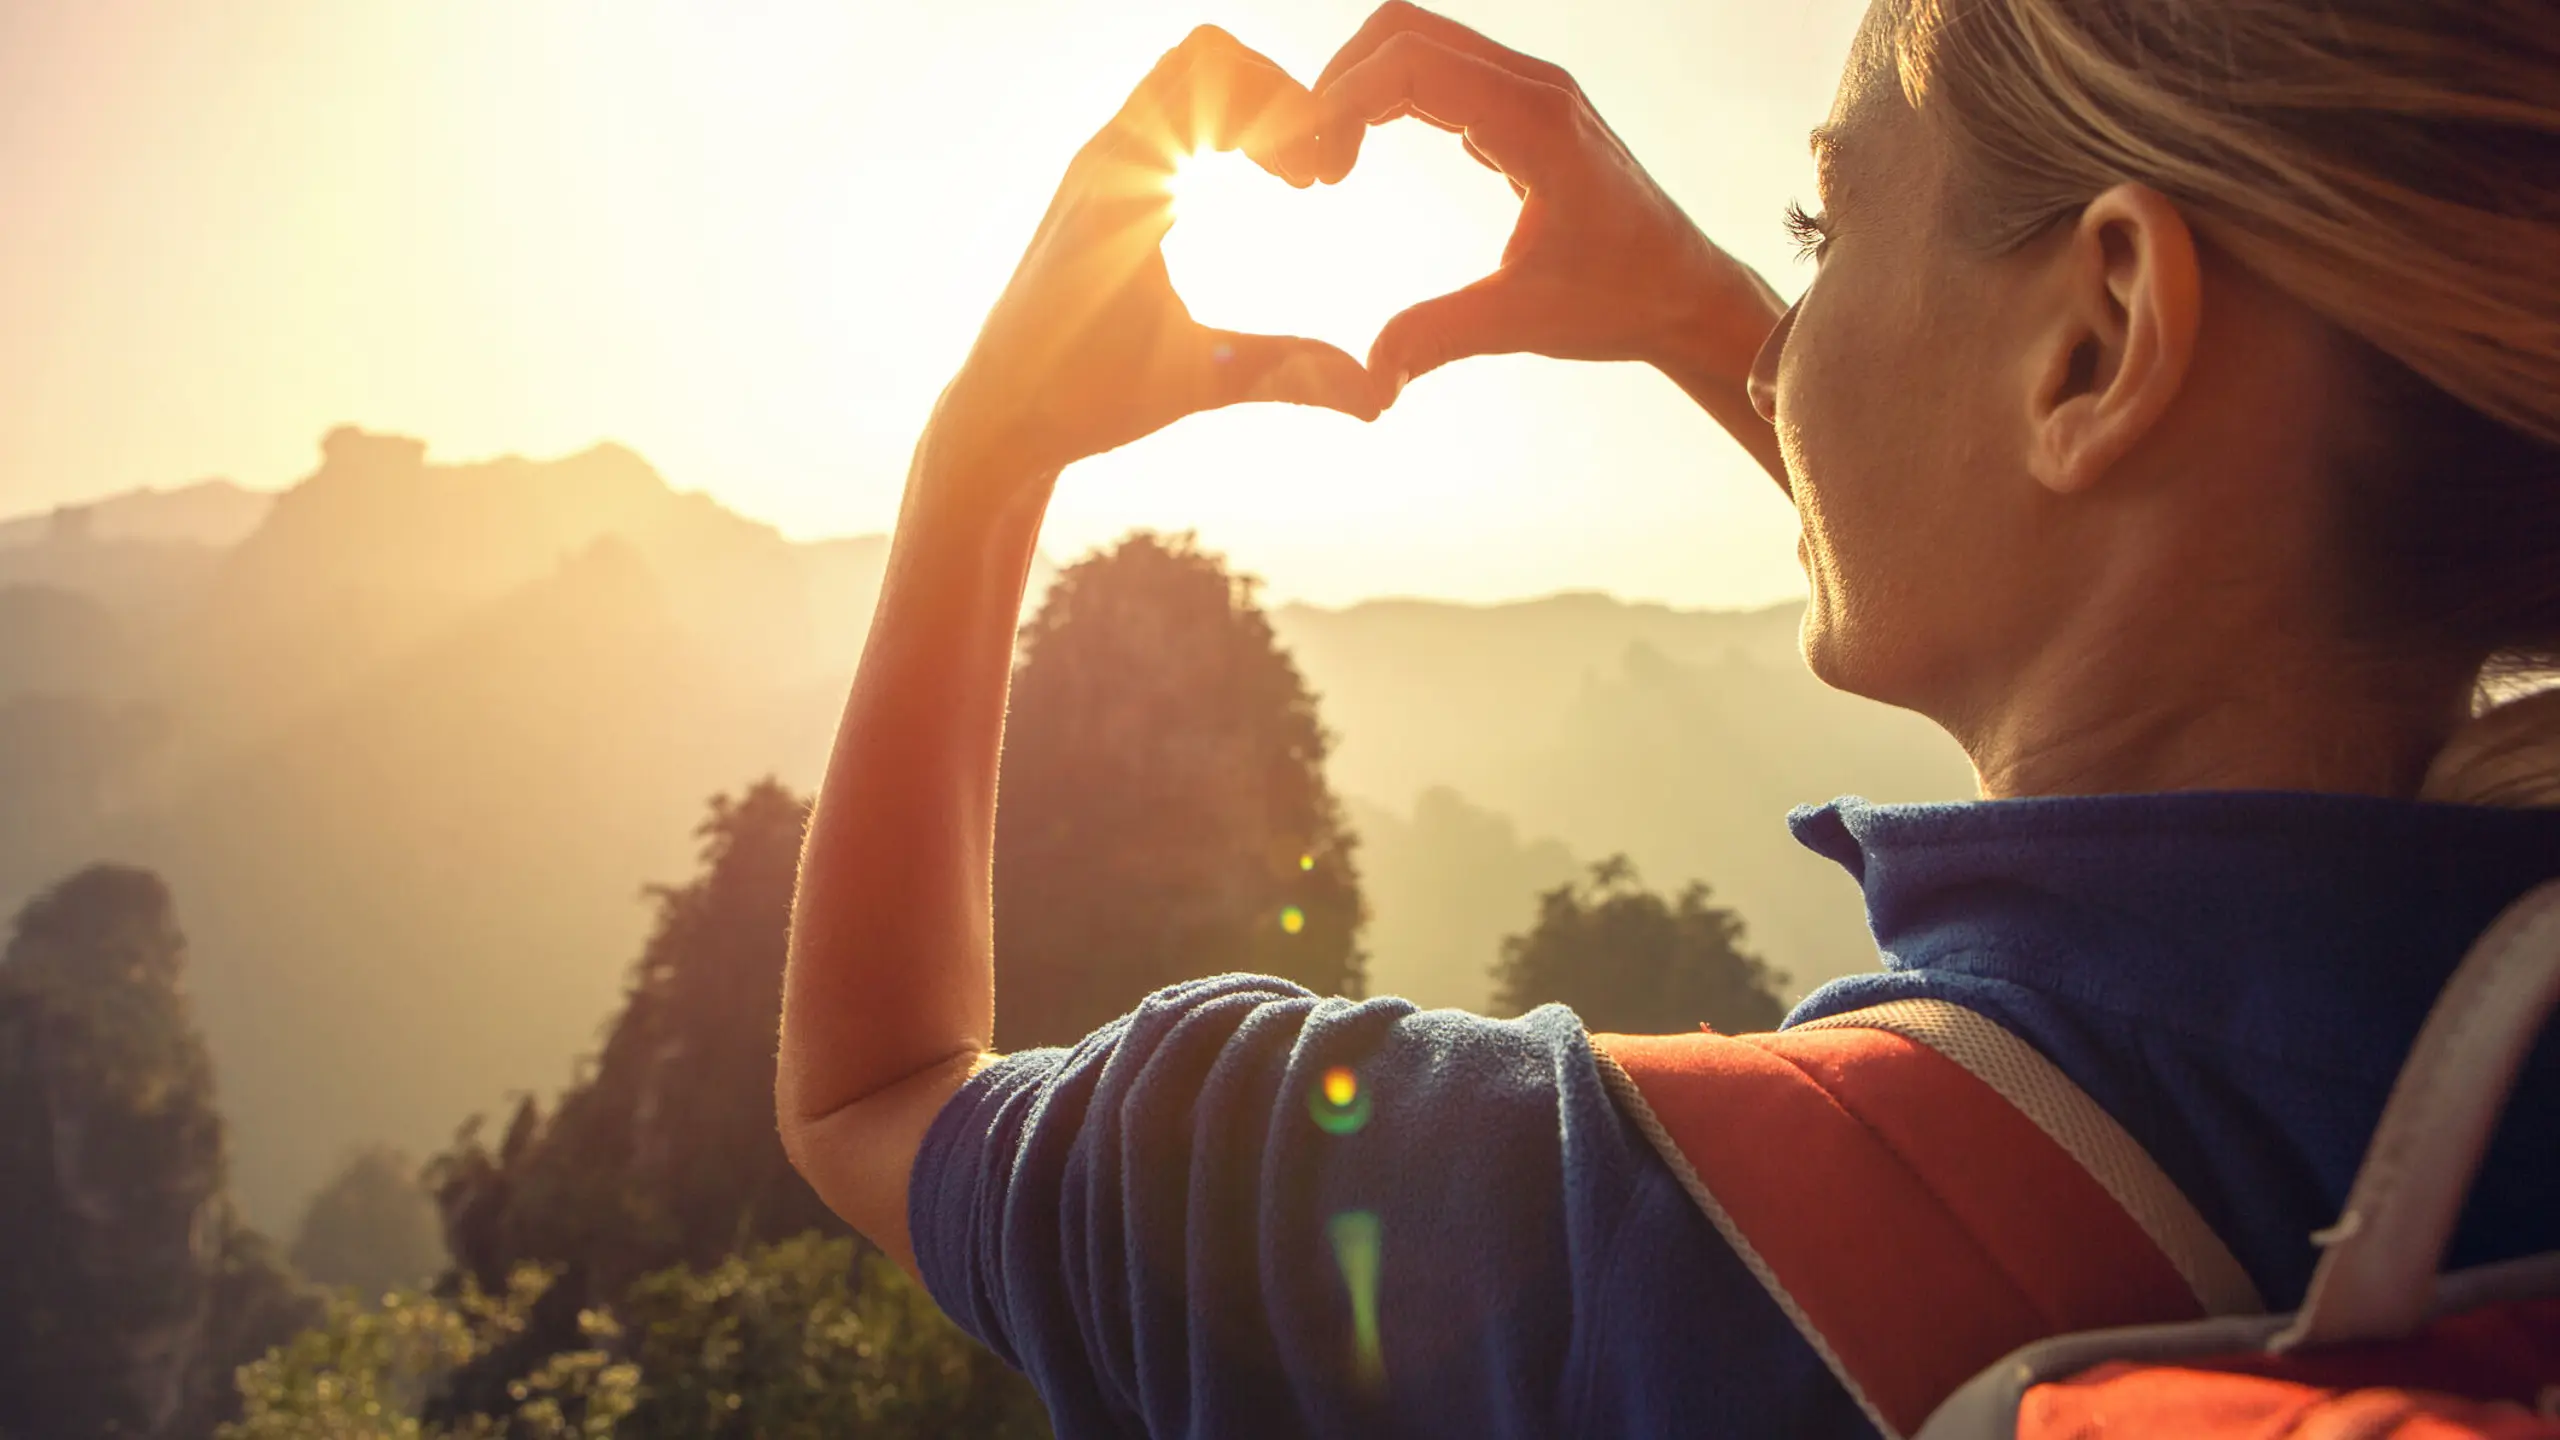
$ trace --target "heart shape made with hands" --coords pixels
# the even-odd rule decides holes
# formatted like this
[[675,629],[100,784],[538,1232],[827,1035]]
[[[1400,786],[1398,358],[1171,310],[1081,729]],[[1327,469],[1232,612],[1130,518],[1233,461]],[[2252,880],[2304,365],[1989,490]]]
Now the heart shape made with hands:
[[1399,120],[1370,131],[1354,171],[1339,184],[1294,189],[1235,152],[1204,152],[1184,158],[1173,179],[1174,225],[1161,247],[1175,289],[1196,321],[1212,327],[1323,339],[1365,362],[1372,339],[1396,312],[1475,281],[1494,271],[1519,213],[1519,199],[1503,179],[1466,156],[1455,137],[1416,121]]

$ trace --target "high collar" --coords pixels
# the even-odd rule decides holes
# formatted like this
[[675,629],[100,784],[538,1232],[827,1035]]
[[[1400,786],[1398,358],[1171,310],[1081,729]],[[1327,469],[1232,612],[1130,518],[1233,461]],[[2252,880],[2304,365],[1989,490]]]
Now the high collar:
[[2362,1071],[2378,1052],[2397,1056],[2460,956],[2500,910],[2538,882],[2560,875],[2560,811],[2483,809],[2298,792],[2193,792],[1921,805],[1874,805],[1852,797],[1790,815],[1798,840],[1844,866],[1859,882],[1887,969],[1975,973],[2055,994],[2163,1029],[2257,1051],[2313,1070]]

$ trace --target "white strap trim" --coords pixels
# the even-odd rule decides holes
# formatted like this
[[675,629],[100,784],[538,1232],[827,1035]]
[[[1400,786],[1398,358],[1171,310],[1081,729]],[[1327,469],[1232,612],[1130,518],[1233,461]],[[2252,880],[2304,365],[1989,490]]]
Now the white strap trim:
[[1626,1070],[1596,1042],[1591,1047],[1600,1075],[1622,1113],[1635,1123],[1727,1245],[1754,1276],[1885,1440],[1903,1440],[1902,1434],[1889,1423],[1802,1308],[1694,1168]]
[[2262,1314],[2267,1307],[2246,1270],[2169,1176],[2121,1125],[2033,1046],[1990,1019],[1960,1005],[1936,998],[1913,998],[1819,1019],[1790,1028],[1795,1031],[1855,1028],[1883,1030],[1930,1047],[1987,1084],[2074,1159],[2127,1213],[2171,1262],[2207,1316]]
[[2408,1335],[2424,1324],[2436,1297],[2438,1269],[2513,1082],[2560,999],[2560,881],[2551,881],[2512,904],[2473,946],[2435,1003],[2392,1091],[2338,1223],[2314,1238],[2326,1247],[2296,1323],[2270,1343],[2274,1350]]

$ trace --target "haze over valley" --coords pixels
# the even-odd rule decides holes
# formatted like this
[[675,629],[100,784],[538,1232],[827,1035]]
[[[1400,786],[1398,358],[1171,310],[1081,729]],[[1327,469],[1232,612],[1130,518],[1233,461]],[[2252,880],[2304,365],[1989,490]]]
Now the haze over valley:
[[[594,1046],[650,919],[641,887],[687,875],[703,800],[771,773],[804,793],[816,779],[879,583],[884,536],[800,543],[667,483],[640,455],[610,444],[558,459],[435,464],[421,441],[340,428],[307,478],[272,496],[208,481],[0,523],[0,777],[13,801],[0,825],[0,899],[10,906],[92,859],[144,864],[167,879],[191,947],[191,982],[234,1135],[236,1185],[252,1220],[279,1227],[344,1154],[375,1142],[433,1153],[463,1117],[521,1091],[552,1092]],[[1802,989],[1873,963],[1853,884],[1785,836],[1785,809],[1849,792],[1886,800],[1962,797],[1970,775],[1951,745],[1917,718],[1828,692],[1795,659],[1796,606],[1719,613],[1569,594],[1493,606],[1396,599],[1270,612],[1337,738],[1329,773],[1361,841],[1371,988],[1434,1004],[1483,1006],[1499,940],[1529,924],[1536,894],[1621,851],[1658,887],[1702,878],[1747,920],[1754,945]]]

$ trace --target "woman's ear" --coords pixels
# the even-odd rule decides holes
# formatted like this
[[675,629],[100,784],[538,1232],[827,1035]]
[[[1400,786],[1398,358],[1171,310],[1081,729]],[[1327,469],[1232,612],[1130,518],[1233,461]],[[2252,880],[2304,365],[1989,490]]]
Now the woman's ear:
[[2100,194],[2082,210],[2049,263],[2055,303],[2031,358],[2030,471],[2040,483],[2056,493],[2077,493],[2094,486],[2159,423],[2188,378],[2201,316],[2200,264],[2194,235],[2177,207],[2159,192],[2138,184],[2120,184]]

